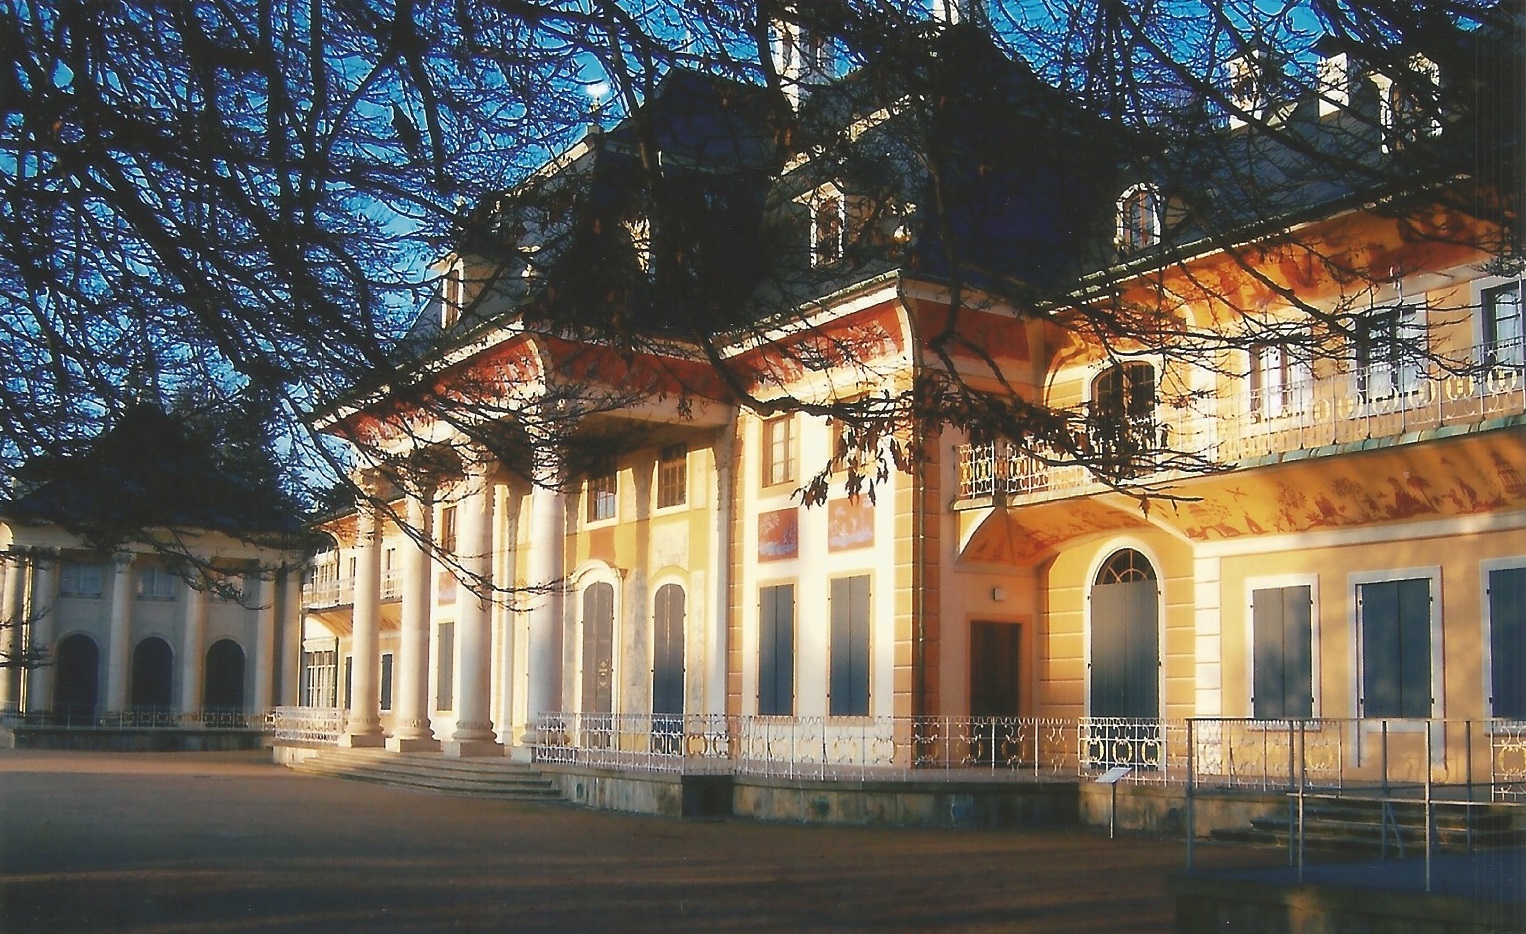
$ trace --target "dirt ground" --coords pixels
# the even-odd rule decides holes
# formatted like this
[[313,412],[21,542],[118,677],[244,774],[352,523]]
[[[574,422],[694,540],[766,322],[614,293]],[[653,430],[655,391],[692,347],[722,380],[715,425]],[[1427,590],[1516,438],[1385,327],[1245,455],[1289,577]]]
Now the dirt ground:
[[[1173,929],[1169,877],[1183,867],[1184,843],[1141,836],[1111,840],[1092,831],[930,830],[852,828],[665,819],[461,798],[295,774],[252,754],[115,754],[0,750],[0,931],[582,931],[922,931],[1147,932]],[[1276,852],[1199,847],[1200,865],[1274,864],[1286,857]]]

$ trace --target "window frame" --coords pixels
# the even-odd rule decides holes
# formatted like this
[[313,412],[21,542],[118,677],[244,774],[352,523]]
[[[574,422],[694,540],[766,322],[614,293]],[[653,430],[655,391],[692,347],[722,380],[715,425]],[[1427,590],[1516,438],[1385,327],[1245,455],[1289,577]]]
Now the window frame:
[[[60,562],[58,592],[60,597],[69,597],[83,599],[100,599],[104,593],[105,569],[103,562],[66,559]],[[87,568],[94,571],[94,588],[90,589],[84,579]]]
[[[1477,325],[1475,329],[1478,363],[1491,369],[1502,367],[1518,369],[1526,368],[1526,278],[1491,277],[1476,283]],[[1511,293],[1515,295],[1513,320],[1516,334],[1501,341],[1499,330],[1501,316],[1494,312],[1493,297]],[[1500,347],[1503,342],[1505,346],[1503,354]]]
[[659,449],[657,461],[656,508],[660,510],[677,509],[687,505],[688,479],[688,446],[686,442],[675,442]]
[[[1491,597],[1491,575],[1498,571],[1526,570],[1526,554],[1479,561],[1479,597],[1482,610],[1480,617],[1483,629],[1481,641],[1482,651],[1482,673],[1480,682],[1483,706],[1489,719],[1514,719],[1526,716],[1526,709],[1515,715],[1498,713],[1495,708],[1496,702],[1494,653],[1495,649],[1494,636],[1495,632],[1494,607]],[[1526,632],[1526,622],[1522,629]]]
[[[1399,568],[1353,573],[1348,576],[1348,597],[1351,645],[1355,661],[1351,709],[1353,718],[1375,728],[1378,720],[1410,719],[1402,717],[1366,713],[1365,693],[1368,663],[1365,650],[1366,619],[1362,602],[1362,589],[1365,585],[1413,580],[1427,580],[1429,590],[1428,647],[1430,706],[1428,719],[1440,719],[1445,717],[1444,660],[1442,630],[1441,571],[1438,565],[1426,567]],[[1390,727],[1419,729],[1418,724],[1394,724]]]
[[[1247,578],[1244,583],[1245,681],[1246,710],[1251,717],[1256,718],[1255,673],[1257,665],[1254,608],[1254,596],[1257,591],[1307,587],[1310,595],[1309,672],[1311,696],[1311,718],[1317,719],[1322,716],[1320,647],[1321,641],[1319,576],[1315,574],[1298,574]],[[1286,719],[1284,716],[1268,719]]]
[[[1353,377],[1355,396],[1363,403],[1403,398],[1416,391],[1422,379],[1420,359],[1409,354],[1405,346],[1409,341],[1423,342],[1425,338],[1425,322],[1421,320],[1419,307],[1415,303],[1402,301],[1368,311],[1356,324]],[[1386,391],[1375,391],[1377,381],[1386,384]],[[1375,356],[1375,351],[1383,351],[1380,359]]]
[[[799,585],[794,579],[760,582],[758,589],[758,617],[754,700],[757,715],[792,718],[798,714],[798,671]],[[787,703],[781,703],[779,688],[784,679],[775,677],[772,691],[765,695],[763,675],[765,670],[765,636],[764,595],[766,591],[776,592],[788,589],[790,604],[787,632],[789,652],[787,656],[789,667]],[[778,622],[776,614],[773,630],[777,638],[773,639],[770,670],[778,673],[781,656]],[[765,697],[774,703],[765,705]]]
[[1280,342],[1256,342],[1247,351],[1247,390],[1249,397],[1249,410],[1252,418],[1258,421],[1275,419],[1301,411],[1312,399],[1313,368],[1312,361],[1305,348]]
[[1127,255],[1136,254],[1159,245],[1162,233],[1161,198],[1155,186],[1145,183],[1138,183],[1124,190],[1117,200],[1115,244],[1120,253]]
[[618,469],[611,465],[587,476],[584,483],[585,493],[585,503],[584,516],[586,525],[602,524],[614,521],[618,518]]
[[150,602],[174,602],[178,600],[178,576],[171,573],[160,564],[150,562],[138,565],[134,570],[135,599]]
[[794,482],[796,478],[796,444],[795,413],[786,413],[767,418],[762,421],[760,431],[760,484],[766,488]]
[[[828,577],[827,716],[834,719],[865,718],[873,715],[874,586],[873,575],[868,570]],[[855,639],[855,632],[859,627],[853,614],[855,607],[853,590],[857,581],[863,581],[863,605],[862,640]],[[839,585],[845,585],[845,596],[850,602],[845,620],[839,618]],[[839,682],[839,671],[850,681],[845,685]],[[848,688],[848,699],[843,701],[841,687]],[[838,640],[846,632],[847,645],[843,647]],[[844,650],[848,653],[845,662],[840,659],[839,652]],[[858,703],[857,688],[862,688],[862,704]]]

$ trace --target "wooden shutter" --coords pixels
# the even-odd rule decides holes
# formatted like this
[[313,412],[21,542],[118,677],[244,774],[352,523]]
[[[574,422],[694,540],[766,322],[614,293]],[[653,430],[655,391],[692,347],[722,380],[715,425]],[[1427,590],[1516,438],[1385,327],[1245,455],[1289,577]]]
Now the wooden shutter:
[[1491,629],[1492,715],[1496,717],[1519,718],[1526,717],[1526,567],[1491,570],[1488,579],[1489,616]]

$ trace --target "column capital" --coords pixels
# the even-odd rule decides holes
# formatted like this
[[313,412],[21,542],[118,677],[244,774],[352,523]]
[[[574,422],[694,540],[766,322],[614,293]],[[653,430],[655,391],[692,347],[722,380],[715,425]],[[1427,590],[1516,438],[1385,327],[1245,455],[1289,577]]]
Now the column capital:
[[112,561],[120,568],[125,568],[131,565],[136,558],[136,554],[132,552],[120,551],[112,554]]

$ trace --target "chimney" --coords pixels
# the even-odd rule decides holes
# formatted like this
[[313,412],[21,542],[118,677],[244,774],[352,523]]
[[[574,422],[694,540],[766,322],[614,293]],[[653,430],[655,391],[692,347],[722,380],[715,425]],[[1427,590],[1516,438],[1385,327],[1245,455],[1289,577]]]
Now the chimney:
[[988,25],[988,13],[984,0],[932,0],[934,20],[950,24],[967,22],[977,26],[984,27]]

